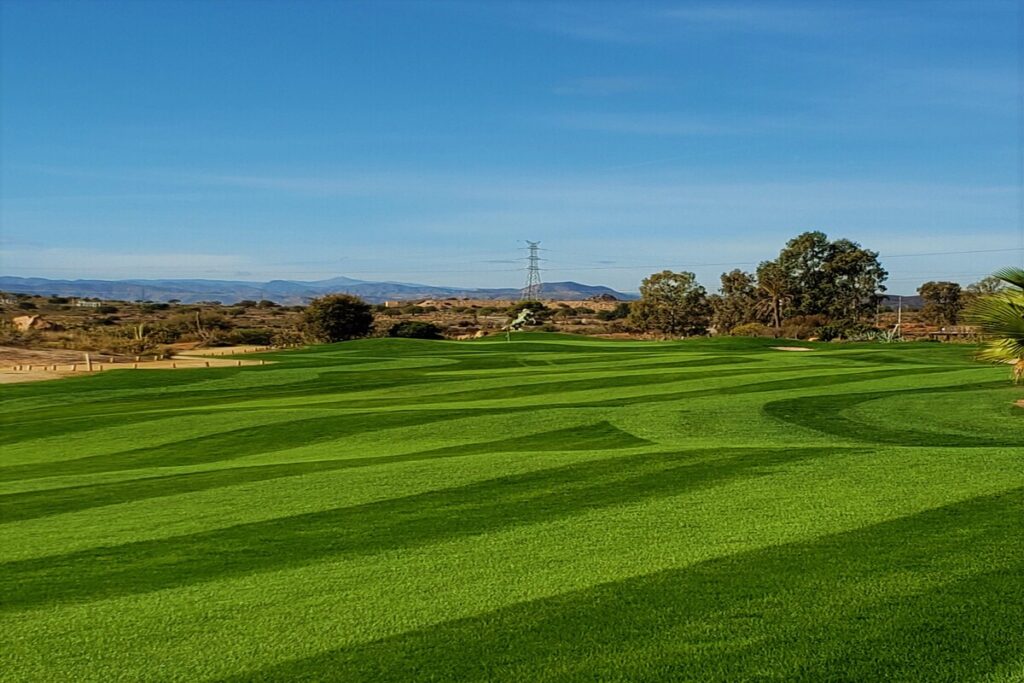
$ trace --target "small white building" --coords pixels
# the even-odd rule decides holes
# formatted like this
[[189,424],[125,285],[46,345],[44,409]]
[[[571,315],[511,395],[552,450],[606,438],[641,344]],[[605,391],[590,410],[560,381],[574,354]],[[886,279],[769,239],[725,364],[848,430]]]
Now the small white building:
[[74,304],[76,307],[91,308],[97,308],[103,305],[102,302],[96,301],[92,301],[76,300]]

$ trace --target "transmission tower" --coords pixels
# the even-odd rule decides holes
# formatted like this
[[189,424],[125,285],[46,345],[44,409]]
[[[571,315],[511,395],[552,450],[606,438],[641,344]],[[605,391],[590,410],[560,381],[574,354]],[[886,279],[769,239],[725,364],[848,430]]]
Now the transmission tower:
[[526,285],[521,292],[521,300],[526,301],[535,301],[539,300],[542,286],[539,263],[541,259],[539,255],[540,245],[539,241],[535,242],[526,240],[528,250],[529,254],[528,258],[527,277]]

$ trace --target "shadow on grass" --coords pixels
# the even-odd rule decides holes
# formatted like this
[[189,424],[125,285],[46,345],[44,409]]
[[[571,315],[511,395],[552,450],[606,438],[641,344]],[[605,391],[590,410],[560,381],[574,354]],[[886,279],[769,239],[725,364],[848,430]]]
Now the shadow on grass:
[[[819,368],[827,373],[787,379],[750,382],[734,385],[625,398],[600,400],[575,404],[584,407],[615,407],[676,400],[731,395],[742,395],[801,389],[814,389],[905,376],[937,374],[961,370],[963,368],[928,368],[876,370],[852,373],[838,373]],[[800,371],[790,366],[763,371],[751,371],[748,376],[755,379],[758,375]]]
[[[776,419],[820,432],[868,443],[913,446],[948,447],[1021,447],[1024,441],[1020,435],[1007,435],[1001,438],[943,432],[915,430],[908,426],[890,427],[875,423],[867,424],[850,419],[842,413],[865,402],[903,395],[916,396],[931,394],[965,393],[1007,388],[1005,380],[950,387],[915,388],[900,390],[800,397],[776,401],[766,404],[763,409],[766,414]],[[893,421],[905,420],[909,425],[927,417],[921,414],[893,415]]]
[[[224,461],[287,449],[340,440],[344,437],[402,427],[422,425],[474,416],[513,412],[507,409],[485,409],[477,411],[455,410],[415,410],[372,413],[354,413],[299,419],[230,430],[155,446],[45,463],[32,463],[0,467],[0,481],[26,480],[45,477],[90,474],[157,467],[191,466]],[[339,441],[338,450],[344,449],[344,443]]]
[[[258,372],[264,368],[233,369],[213,368],[171,372],[155,371],[142,374],[168,377],[166,385],[153,384],[151,380],[138,387],[128,381],[117,387],[117,395],[90,397],[88,401],[69,403],[0,415],[0,444],[17,442],[24,439],[56,435],[119,425],[129,421],[137,422],[204,413],[203,408],[238,402],[252,401],[254,397],[290,399],[306,396],[345,395],[346,391],[362,391],[428,384],[455,383],[458,378],[434,378],[405,370],[333,373],[327,368],[316,378],[288,380],[283,374],[279,383],[232,388],[202,389],[202,381],[226,379],[245,371]],[[196,390],[159,393],[170,386],[197,384]],[[110,373],[130,379],[133,374],[126,372]],[[124,392],[134,389],[139,391],[125,397]],[[255,409],[247,406],[238,411],[250,411]],[[188,375],[186,382],[179,375]]]
[[516,605],[475,617],[444,623],[378,641],[290,661],[225,680],[242,681],[738,681],[761,680],[826,681],[976,681],[1006,666],[1019,673],[1024,647],[1024,490],[1017,489],[810,541],[764,549]]
[[0,609],[11,610],[48,604],[129,595],[237,575],[295,567],[330,558],[364,555],[493,532],[513,526],[550,521],[596,509],[682,493],[746,477],[761,476],[796,461],[827,456],[830,451],[820,449],[740,449],[632,455],[569,465],[410,496],[251,523],[193,534],[0,564]]
[[591,424],[485,442],[471,443],[399,455],[322,460],[220,469],[213,471],[144,478],[127,481],[79,486],[0,495],[0,522],[6,523],[140,500],[162,497],[312,473],[442,458],[512,452],[528,457],[530,453],[564,451],[599,451],[646,446],[650,442],[623,431],[606,422]]

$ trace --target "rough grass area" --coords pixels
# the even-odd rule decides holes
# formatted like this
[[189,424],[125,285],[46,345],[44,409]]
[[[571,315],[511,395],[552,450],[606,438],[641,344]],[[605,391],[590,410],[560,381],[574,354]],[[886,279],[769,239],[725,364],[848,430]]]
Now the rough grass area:
[[1024,675],[1024,415],[1006,369],[974,364],[967,348],[934,344],[816,345],[814,354],[774,352],[774,340],[715,340],[657,344],[529,334],[514,339],[459,343],[382,339],[272,354],[268,366],[109,374],[0,388],[0,675],[5,681],[224,680],[448,681],[832,680],[1021,681]]

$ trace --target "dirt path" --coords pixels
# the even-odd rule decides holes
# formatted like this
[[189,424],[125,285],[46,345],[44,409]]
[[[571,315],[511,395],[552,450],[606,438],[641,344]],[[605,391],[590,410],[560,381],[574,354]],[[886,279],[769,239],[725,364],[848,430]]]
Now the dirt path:
[[87,363],[85,352],[66,350],[34,350],[0,346],[0,384],[16,383],[57,379],[78,375],[116,370],[147,369],[179,369],[252,365],[261,365],[267,362],[262,360],[236,359],[215,357],[231,354],[242,354],[269,349],[265,347],[229,347],[213,349],[190,350],[166,360],[154,360],[153,356],[132,357],[89,354],[91,363]]

